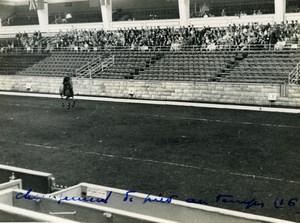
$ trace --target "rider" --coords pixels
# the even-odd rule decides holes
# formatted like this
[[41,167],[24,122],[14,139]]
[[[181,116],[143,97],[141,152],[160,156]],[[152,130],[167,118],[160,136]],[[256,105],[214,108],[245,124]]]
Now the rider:
[[65,96],[66,94],[66,89],[69,89],[72,96],[73,94],[73,86],[71,78],[69,76],[65,76],[67,77],[64,77],[63,82],[63,92]]

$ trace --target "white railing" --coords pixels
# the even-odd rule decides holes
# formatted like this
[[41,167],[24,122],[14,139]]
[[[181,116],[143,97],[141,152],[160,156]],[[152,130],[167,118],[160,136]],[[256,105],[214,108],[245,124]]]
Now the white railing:
[[91,74],[90,73],[93,68],[99,64],[101,64],[101,56],[98,56],[98,57],[91,61],[81,67],[77,69],[76,70],[76,77],[84,77],[91,76]]
[[[300,44],[294,44],[288,43],[284,45],[274,44],[248,44],[243,46],[237,45],[230,45],[226,44],[218,45],[208,45],[210,46],[202,45],[174,44],[170,46],[146,46],[146,50],[139,46],[133,46],[135,47],[127,46],[104,46],[90,47],[87,49],[83,47],[75,47],[78,49],[67,47],[56,47],[52,46],[45,48],[32,47],[32,46],[26,48],[24,47],[16,47],[12,48],[8,47],[0,47],[0,54],[23,54],[38,53],[42,53],[46,54],[54,52],[88,52],[93,53],[102,52],[125,51],[174,51],[172,52],[181,51],[205,51],[209,52],[224,51],[250,51],[257,52],[261,51],[292,52],[300,52]],[[50,37],[50,42],[53,41]]]
[[107,69],[112,65],[113,65],[115,61],[115,58],[116,57],[112,56],[110,57],[101,63],[101,66],[98,67],[94,69],[94,73],[96,73],[100,72],[100,73]]
[[78,69],[76,69],[76,77],[79,78],[91,78],[107,69],[112,65],[113,65],[115,60],[114,57],[115,56],[112,56],[103,61],[101,61],[101,56],[100,56],[95,59],[89,62]]
[[289,76],[289,84],[300,84],[299,81],[300,83],[300,61],[290,73]]

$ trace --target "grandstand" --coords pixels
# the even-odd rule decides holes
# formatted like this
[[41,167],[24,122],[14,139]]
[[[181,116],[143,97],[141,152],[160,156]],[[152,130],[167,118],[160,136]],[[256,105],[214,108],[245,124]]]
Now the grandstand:
[[[147,221],[154,222],[200,222],[202,215],[205,222],[249,222],[285,222],[280,220],[300,221],[299,210],[295,211],[290,199],[298,196],[300,181],[298,171],[299,146],[300,68],[300,5],[298,0],[137,0],[19,0],[0,1],[0,109],[1,113],[0,122],[4,124],[4,131],[0,138],[0,149],[4,151],[0,156],[0,163],[54,173],[67,186],[77,185],[70,189],[51,186],[50,174],[37,174],[47,176],[41,192],[37,180],[8,181],[8,174],[0,183],[0,219],[57,221],[62,219],[48,216],[59,211],[51,200],[43,200],[38,209],[36,203],[27,207],[25,202],[14,199],[12,204],[4,203],[19,193],[25,194],[32,182],[36,193],[59,193],[86,197],[87,188],[98,188],[98,192],[112,190],[115,196],[124,196],[127,188],[141,191],[135,199],[146,198],[148,193],[161,197],[160,193],[171,195],[175,193],[179,198],[171,208],[151,206],[151,212],[124,208],[120,203],[113,203],[111,207],[64,204],[62,218],[72,221],[83,221],[86,215],[95,220],[100,212],[104,221],[135,222]],[[27,96],[56,97],[64,76],[71,76],[76,97],[81,99],[67,114],[56,99],[7,96],[1,95],[19,93]],[[266,201],[266,207],[245,208],[236,205],[208,200],[217,194],[233,192],[242,197]],[[232,213],[228,210],[210,209],[202,206],[202,196],[209,201],[210,206],[272,217],[268,218]],[[235,111],[198,108],[206,105],[251,111]],[[194,212],[194,208],[198,210],[195,215],[180,215],[181,211]],[[25,217],[38,212],[43,212],[38,219]],[[275,206],[277,200],[283,199],[280,209]],[[193,197],[193,205],[183,200],[189,197]],[[20,208],[24,215],[13,218]],[[13,141],[17,131],[19,135],[18,142]],[[283,113],[266,113],[262,111],[279,111]],[[80,183],[86,180],[97,185]],[[75,210],[83,214],[71,214]],[[35,114],[31,123],[28,118]],[[15,175],[10,171],[10,178]],[[6,205],[11,205],[12,211]]]

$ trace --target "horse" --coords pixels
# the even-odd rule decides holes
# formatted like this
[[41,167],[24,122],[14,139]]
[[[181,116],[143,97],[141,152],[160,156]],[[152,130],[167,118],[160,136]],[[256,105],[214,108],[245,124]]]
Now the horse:
[[71,84],[62,84],[59,89],[59,91],[62,101],[62,105],[64,108],[64,99],[66,100],[67,104],[67,109],[69,110],[71,106],[70,102],[69,101],[70,97],[71,98],[73,102],[72,103],[72,107],[76,106],[75,105],[75,101],[74,94],[72,89]]

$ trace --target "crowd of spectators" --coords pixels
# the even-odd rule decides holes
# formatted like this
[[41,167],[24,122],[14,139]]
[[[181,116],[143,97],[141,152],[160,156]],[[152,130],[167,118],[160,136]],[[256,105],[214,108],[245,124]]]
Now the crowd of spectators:
[[173,27],[163,28],[158,27],[154,28],[151,27],[143,29],[132,28],[124,29],[120,29],[116,31],[92,30],[74,30],[67,32],[58,32],[55,37],[47,38],[42,38],[41,34],[37,32],[30,36],[25,33],[21,34],[17,34],[15,40],[6,47],[12,48],[22,46],[25,50],[29,51],[34,49],[38,51],[42,50],[51,51],[57,48],[65,48],[77,51],[84,51],[108,49],[117,48],[126,48],[134,50],[145,50],[163,48],[167,50],[178,50],[182,47],[192,47],[197,50],[212,50],[227,49],[244,50],[254,46],[258,48],[277,49],[281,49],[287,46],[297,47],[300,42],[300,24],[296,21],[291,21],[291,23],[271,24],[264,25],[255,23],[246,25],[231,25],[227,27],[220,27],[214,28],[210,27],[196,28],[192,26],[176,28]]
[[42,39],[42,33],[41,35],[40,31],[36,31],[31,35],[27,35],[29,34],[25,32],[21,33],[20,32],[16,34],[15,38],[12,40],[8,40],[0,41],[0,53],[14,51],[19,51],[24,50],[29,52],[33,52],[33,49],[39,49],[41,53],[43,46],[41,41]]

